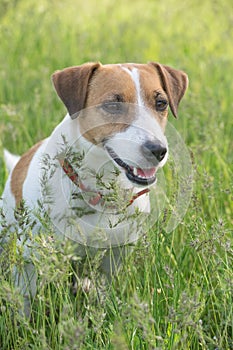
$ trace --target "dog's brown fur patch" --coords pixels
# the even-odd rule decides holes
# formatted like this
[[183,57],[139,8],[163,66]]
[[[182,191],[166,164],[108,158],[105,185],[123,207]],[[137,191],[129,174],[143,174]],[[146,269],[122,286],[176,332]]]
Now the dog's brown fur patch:
[[23,184],[27,175],[28,169],[31,161],[34,155],[39,147],[42,143],[44,141],[41,141],[36,144],[23,155],[18,162],[13,170],[11,177],[11,190],[15,198],[16,204],[16,206],[19,206],[23,198]]

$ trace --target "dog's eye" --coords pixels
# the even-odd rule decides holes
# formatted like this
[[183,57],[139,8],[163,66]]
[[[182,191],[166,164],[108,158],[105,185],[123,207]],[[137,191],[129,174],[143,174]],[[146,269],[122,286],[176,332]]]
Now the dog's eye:
[[156,99],[156,101],[155,106],[157,111],[163,111],[167,108],[168,104],[168,101],[165,99],[160,98]]
[[119,102],[107,102],[102,105],[103,110],[108,113],[113,115],[122,114],[124,111],[123,104]]

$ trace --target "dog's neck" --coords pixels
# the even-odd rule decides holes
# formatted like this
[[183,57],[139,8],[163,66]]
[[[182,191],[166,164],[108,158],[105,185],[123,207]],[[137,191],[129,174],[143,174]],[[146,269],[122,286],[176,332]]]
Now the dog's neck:
[[[60,159],[59,161],[62,168],[64,172],[73,183],[83,192],[87,192],[91,193],[91,196],[88,203],[94,206],[100,203],[101,201],[103,206],[106,204],[104,198],[104,197],[101,192],[97,192],[93,191],[86,187],[85,186],[79,178],[79,174],[74,169],[72,165],[66,157],[64,159]],[[125,208],[126,208],[134,203],[134,201],[144,194],[149,193],[149,188],[145,188],[130,197],[125,203]]]
[[[78,119],[72,120],[68,114],[54,132],[54,140],[59,147],[67,141],[70,140],[66,147],[74,150],[73,154],[83,154],[84,158],[81,166],[79,168],[72,163],[72,157],[68,159],[71,164],[74,171],[78,174],[79,180],[81,180],[83,188],[87,188],[96,193],[100,192],[104,195],[109,193],[108,185],[116,181],[122,189],[130,194],[129,198],[134,198],[131,204],[132,207],[137,206],[144,212],[150,211],[149,198],[148,194],[145,194],[149,191],[141,187],[133,185],[126,177],[124,173],[118,171],[116,166],[104,149],[100,146],[96,146],[86,139],[81,133],[79,127]],[[101,183],[106,183],[106,188],[98,186],[96,179],[97,173],[101,178]],[[64,173],[64,170],[61,165],[62,172]],[[63,160],[67,156],[63,155]],[[70,181],[69,176],[66,181]],[[136,194],[140,193],[139,196]],[[128,202],[127,200],[126,207]]]

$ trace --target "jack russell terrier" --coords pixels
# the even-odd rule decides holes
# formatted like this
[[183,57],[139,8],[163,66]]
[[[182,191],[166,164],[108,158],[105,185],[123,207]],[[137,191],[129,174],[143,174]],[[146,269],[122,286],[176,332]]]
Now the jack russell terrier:
[[[158,63],[151,62],[147,64],[111,64],[89,63],[64,69],[53,74],[52,79],[56,92],[67,109],[68,113],[64,119],[55,129],[50,137],[36,144],[19,159],[5,151],[5,159],[11,171],[2,196],[1,206],[4,217],[4,228],[7,224],[15,229],[19,217],[14,213],[22,204],[30,214],[33,235],[44,229],[39,217],[43,211],[51,221],[56,234],[61,237],[65,236],[76,242],[80,256],[86,255],[87,247],[91,252],[103,249],[107,253],[103,256],[102,269],[110,276],[117,267],[127,246],[136,241],[140,234],[141,222],[137,217],[150,212],[149,187],[156,183],[156,171],[166,163],[168,156],[168,144],[164,133],[167,120],[169,106],[173,115],[177,117],[178,105],[188,86],[188,76],[183,72]],[[16,282],[25,298],[35,295],[37,278],[33,264],[28,261],[30,250],[26,243],[24,252],[27,262],[22,272],[15,269]],[[22,236],[26,226],[21,226]],[[24,312],[29,313],[28,304]],[[39,216],[38,207],[41,211]]]

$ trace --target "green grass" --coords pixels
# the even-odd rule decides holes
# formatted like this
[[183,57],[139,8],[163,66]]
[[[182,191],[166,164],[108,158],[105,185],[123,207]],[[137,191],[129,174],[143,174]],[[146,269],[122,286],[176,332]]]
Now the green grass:
[[22,301],[20,295],[11,282],[10,272],[16,260],[20,261],[21,252],[15,248],[13,238],[5,255],[1,256],[0,299],[0,349],[163,349],[219,349],[228,350],[233,349],[233,286],[232,265],[233,159],[232,75],[233,69],[233,16],[231,0],[214,1],[170,0],[165,2],[148,0],[113,1],[105,0],[98,4],[93,0],[82,1],[4,0],[0,3],[0,159],[0,194],[3,189],[7,174],[4,167],[2,153],[3,146],[16,153],[22,153],[40,139],[46,137],[63,117],[65,110],[52,88],[50,76],[57,69],[90,61],[100,61],[104,63],[158,61],[187,71],[190,81],[189,90],[181,104],[178,121],[170,120],[182,136],[192,155],[195,181],[192,199],[187,213],[181,224],[170,234],[164,231],[165,212],[139,242],[108,291],[103,291],[101,278],[93,266],[93,289],[86,294],[79,285],[75,296],[71,290],[72,262],[76,257],[70,244],[64,243],[56,247],[50,242],[38,242],[41,261],[35,257],[37,269],[40,273],[38,294],[33,306],[33,316],[31,320],[25,319],[18,311]]

